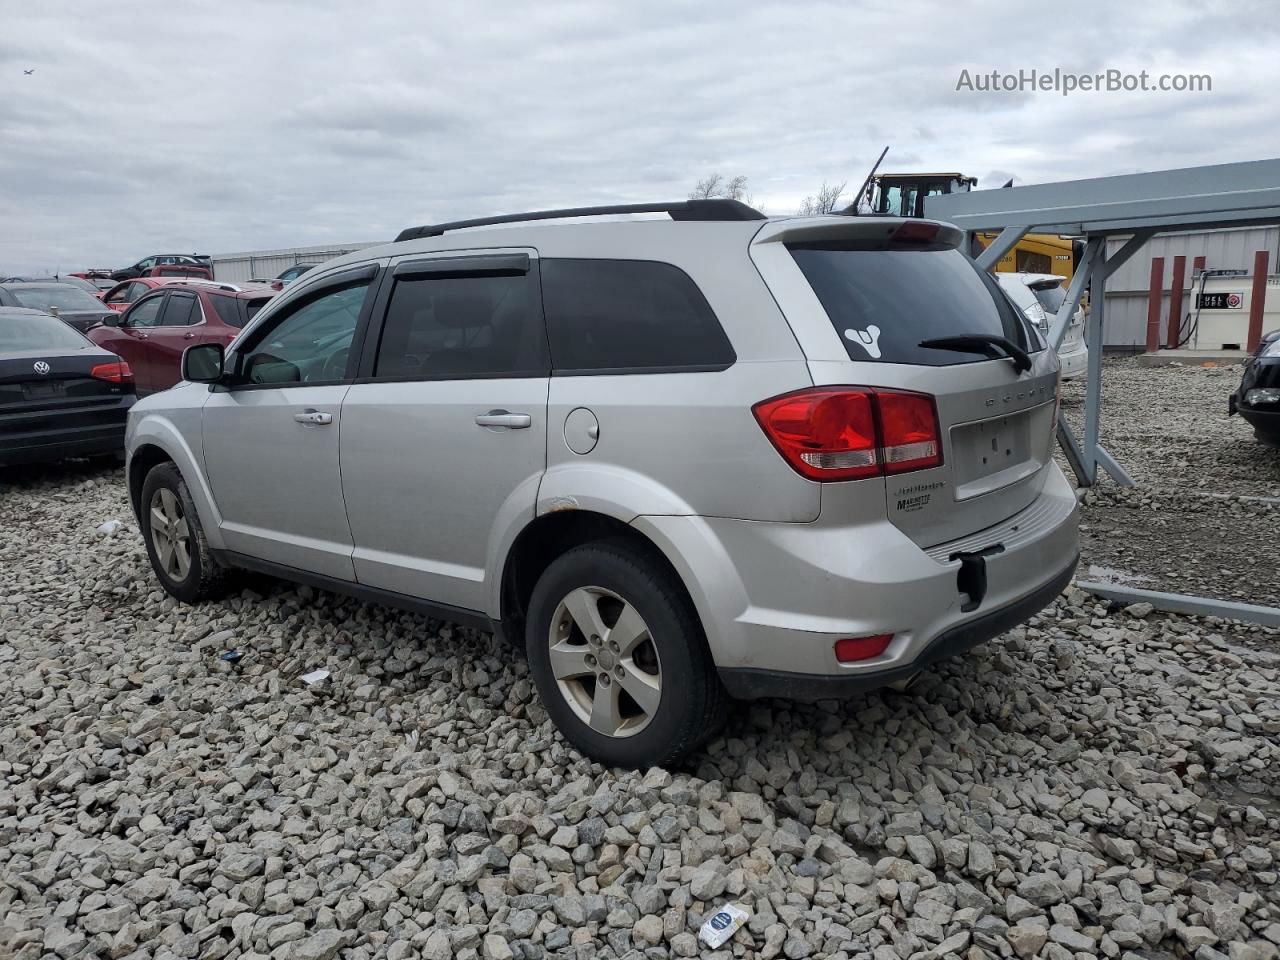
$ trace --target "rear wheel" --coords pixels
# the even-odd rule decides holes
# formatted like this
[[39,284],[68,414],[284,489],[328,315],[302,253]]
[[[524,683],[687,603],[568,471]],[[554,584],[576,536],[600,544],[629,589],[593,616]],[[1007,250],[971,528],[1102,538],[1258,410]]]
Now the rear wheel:
[[693,749],[713,733],[723,712],[725,698],[693,607],[672,574],[646,552],[622,541],[581,546],[565,553],[548,567],[533,590],[526,627],[526,645],[531,671],[550,716],[567,739],[584,754],[609,765],[636,767],[667,764]]
[[174,463],[162,463],[152,468],[144,481],[141,500],[141,527],[149,558],[157,578],[167,593],[184,602],[192,603],[220,596],[225,584],[227,571],[214,560],[185,482]]

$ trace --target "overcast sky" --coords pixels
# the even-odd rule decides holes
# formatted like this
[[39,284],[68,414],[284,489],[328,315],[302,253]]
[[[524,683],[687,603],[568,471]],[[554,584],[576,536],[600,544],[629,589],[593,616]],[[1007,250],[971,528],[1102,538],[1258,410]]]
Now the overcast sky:
[[[489,2],[219,0],[201,4],[0,0],[0,270],[120,266],[155,252],[224,252],[387,239],[407,224],[547,207],[680,198],[707,172],[747,175],[756,202],[770,213],[788,213],[826,180],[857,185],[884,144],[892,145],[884,170],[957,170],[980,177],[980,187],[1037,182],[1280,156],[1278,21],[1273,4],[1073,2],[989,4],[991,12],[972,16],[957,2],[832,3],[645,0],[631,3]],[[961,73],[1056,68],[1081,73],[1116,70],[1211,74],[1210,93],[978,93],[955,90]]]

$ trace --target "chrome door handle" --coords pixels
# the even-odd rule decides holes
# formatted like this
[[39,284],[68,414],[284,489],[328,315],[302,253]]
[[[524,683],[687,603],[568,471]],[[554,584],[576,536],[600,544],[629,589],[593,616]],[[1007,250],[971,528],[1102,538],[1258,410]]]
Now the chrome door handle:
[[510,429],[523,429],[531,427],[531,417],[527,414],[512,413],[499,409],[490,411],[486,414],[476,416],[475,424],[485,427],[498,427]]
[[294,420],[299,423],[311,425],[328,425],[332,423],[334,417],[330,413],[311,410],[294,414]]
[[184,338],[189,340],[195,338],[195,334],[189,332],[184,334]]

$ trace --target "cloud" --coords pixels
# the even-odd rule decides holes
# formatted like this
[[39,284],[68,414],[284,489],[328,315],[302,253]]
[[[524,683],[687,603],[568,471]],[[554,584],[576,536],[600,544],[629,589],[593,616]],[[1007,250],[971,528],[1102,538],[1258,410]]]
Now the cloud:
[[[1030,183],[1280,155],[1271,101],[1280,76],[1275,20],[1261,2],[1225,18],[1196,3],[1175,2],[1139,9],[1100,0],[1083,0],[1064,18],[1058,8],[972,10],[912,0],[868,4],[659,0],[627,5],[548,1],[537,4],[368,0],[361,4],[233,0],[188,7],[117,0],[107,25],[97,4],[68,0],[8,13],[0,58],[0,269],[134,262],[152,251],[263,249],[390,237],[407,224],[536,208],[683,197],[698,178],[712,171],[748,175],[755,199],[771,212],[787,213],[824,181],[858,184],[886,142],[892,146],[883,169],[945,169]],[[966,93],[955,90],[960,71],[1054,69],[1083,72],[1116,69],[1212,73],[1213,91],[1203,94]]]

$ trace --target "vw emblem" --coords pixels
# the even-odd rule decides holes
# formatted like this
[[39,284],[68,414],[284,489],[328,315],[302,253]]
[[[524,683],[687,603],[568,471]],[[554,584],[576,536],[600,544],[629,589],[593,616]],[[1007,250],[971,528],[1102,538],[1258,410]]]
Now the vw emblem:
[[33,366],[35,372],[41,375],[46,375],[50,373],[51,367],[49,363],[45,361],[36,361]]

